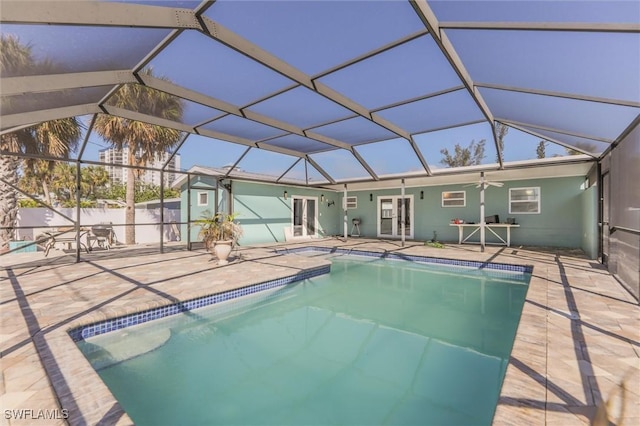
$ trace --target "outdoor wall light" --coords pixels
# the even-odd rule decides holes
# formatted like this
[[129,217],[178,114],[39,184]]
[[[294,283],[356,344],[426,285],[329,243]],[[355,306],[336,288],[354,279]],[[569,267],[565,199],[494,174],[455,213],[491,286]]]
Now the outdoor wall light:
[[286,200],[288,196],[288,192],[286,191],[285,190],[283,195],[285,200]]
[[370,202],[374,201],[373,200],[373,195],[374,194],[370,193],[369,198],[370,198]]
[[325,198],[324,194],[321,194],[320,201],[322,204],[325,200]]
[[424,199],[424,191],[420,191],[420,199]]

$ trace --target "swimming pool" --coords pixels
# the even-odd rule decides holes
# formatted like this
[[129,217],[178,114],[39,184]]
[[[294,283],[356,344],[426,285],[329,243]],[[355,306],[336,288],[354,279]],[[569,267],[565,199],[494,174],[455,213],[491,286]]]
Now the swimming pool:
[[421,264],[410,262],[340,256],[332,259],[331,273],[161,320],[86,339],[77,343],[123,407],[137,425],[180,424],[491,424],[528,285],[529,274]]

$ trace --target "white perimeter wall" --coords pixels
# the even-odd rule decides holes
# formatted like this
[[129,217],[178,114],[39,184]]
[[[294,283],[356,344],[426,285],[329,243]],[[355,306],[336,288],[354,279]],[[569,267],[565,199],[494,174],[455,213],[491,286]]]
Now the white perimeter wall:
[[[112,223],[117,239],[122,244],[125,240],[125,230],[123,225],[125,221],[125,209],[112,209],[93,208],[80,210],[80,220],[81,226],[86,227],[102,223]],[[73,226],[72,222],[46,208],[19,208],[18,213],[18,221],[17,226],[45,226],[51,228],[69,226]],[[160,243],[160,209],[136,209],[136,243]],[[180,222],[180,210],[164,208],[164,241],[179,241],[179,226],[172,226],[171,221]],[[16,229],[16,239],[20,240],[25,239],[30,240],[47,229]],[[76,208],[60,208],[56,210],[69,218],[76,219]]]

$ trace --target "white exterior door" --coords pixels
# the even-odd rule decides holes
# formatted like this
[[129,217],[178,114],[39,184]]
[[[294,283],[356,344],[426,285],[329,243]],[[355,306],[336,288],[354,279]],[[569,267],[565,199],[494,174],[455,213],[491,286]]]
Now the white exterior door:
[[317,197],[304,197],[292,196],[292,231],[293,237],[315,236],[317,233],[318,224],[317,223],[318,213],[317,209],[318,209]]
[[[379,196],[377,206],[378,215],[377,224],[377,229],[378,237],[383,238],[400,238],[402,230],[402,196]],[[414,220],[413,213],[413,195],[407,195],[405,198],[405,237],[411,239],[414,235],[413,224]]]

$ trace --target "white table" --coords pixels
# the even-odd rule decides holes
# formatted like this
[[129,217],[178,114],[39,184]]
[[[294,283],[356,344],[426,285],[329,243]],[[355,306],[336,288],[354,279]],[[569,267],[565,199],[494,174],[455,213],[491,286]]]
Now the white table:
[[[495,235],[502,243],[508,247],[510,246],[510,236],[511,228],[516,228],[521,225],[515,224],[492,223],[490,224],[484,224],[485,228]],[[459,244],[462,244],[468,240],[472,236],[480,230],[481,224],[450,224],[450,226],[458,227],[459,237]],[[506,241],[499,235],[493,230],[499,228],[506,229]],[[466,227],[472,230],[468,236],[464,239],[464,230]]]

